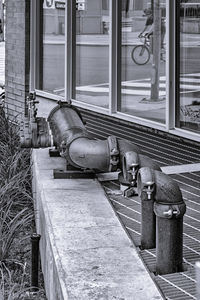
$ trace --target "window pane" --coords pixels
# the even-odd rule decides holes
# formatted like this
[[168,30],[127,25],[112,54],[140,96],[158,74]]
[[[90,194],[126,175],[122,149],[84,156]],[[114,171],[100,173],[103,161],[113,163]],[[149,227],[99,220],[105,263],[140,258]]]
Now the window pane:
[[[165,21],[165,9],[166,7],[165,0],[154,0],[154,6],[153,10],[147,5],[150,5],[151,1],[129,1],[129,10],[124,12],[122,9],[122,55],[121,66],[122,72],[121,76],[122,80],[121,85],[121,111],[132,115],[161,123],[165,123],[166,90],[165,61],[166,46],[165,41],[165,34],[166,28]],[[141,3],[143,3],[143,6],[141,10]],[[153,46],[154,45],[160,45],[159,47]]]
[[180,119],[178,124],[181,128],[185,128],[190,130],[194,130],[200,132],[200,66],[198,62],[200,58],[200,53],[199,49],[200,43],[200,1],[198,0],[192,3],[188,2],[184,3],[182,1],[180,9],[180,63],[179,86],[179,114],[178,114]]
[[76,39],[76,100],[103,107],[108,109],[109,81],[109,9],[105,10],[106,6],[105,4],[102,11],[102,0],[87,0],[85,4],[83,2],[81,6],[77,5],[76,20],[76,28],[77,32]]
[[57,5],[58,2],[51,0],[45,0],[43,6],[43,72],[42,89],[49,92],[60,95],[64,95],[64,80],[65,42],[65,11],[64,7],[65,1],[59,1],[59,5]]

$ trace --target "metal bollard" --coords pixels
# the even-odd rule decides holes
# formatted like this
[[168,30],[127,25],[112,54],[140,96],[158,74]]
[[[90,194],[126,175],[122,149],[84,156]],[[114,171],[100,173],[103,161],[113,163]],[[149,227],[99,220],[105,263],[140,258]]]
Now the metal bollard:
[[178,185],[167,175],[157,171],[155,171],[156,190],[154,207],[154,211],[156,215],[156,273],[161,275],[178,272],[181,272],[183,269],[182,260],[183,262],[183,217],[186,210],[186,206],[182,198],[182,195]]
[[155,248],[156,246],[156,218],[154,212],[154,196],[155,190],[154,175],[153,171],[149,168],[141,168],[138,173],[137,183],[138,193],[141,199],[141,249],[148,249]]
[[35,233],[31,237],[31,246],[32,244],[31,253],[31,272],[31,286],[37,289],[34,290],[37,290],[38,286],[38,275],[39,257],[39,241],[41,236],[40,235]]

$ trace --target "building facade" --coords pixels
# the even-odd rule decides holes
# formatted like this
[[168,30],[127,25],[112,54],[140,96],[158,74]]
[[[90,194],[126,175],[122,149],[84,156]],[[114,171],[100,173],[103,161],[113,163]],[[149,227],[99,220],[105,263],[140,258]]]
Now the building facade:
[[[74,105],[117,118],[196,141],[200,141],[200,33],[200,0],[193,1],[169,0],[70,0],[66,1],[46,0],[19,1],[6,0],[6,95],[8,111],[10,115],[24,114],[26,98],[30,90],[36,90],[38,96],[54,100],[71,100]],[[152,14],[153,23],[144,32],[151,33],[148,38],[144,35],[139,37]]]

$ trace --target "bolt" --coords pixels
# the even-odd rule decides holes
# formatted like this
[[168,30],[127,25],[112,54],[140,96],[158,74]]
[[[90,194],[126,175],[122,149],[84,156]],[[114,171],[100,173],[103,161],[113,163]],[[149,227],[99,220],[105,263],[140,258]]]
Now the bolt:
[[164,215],[168,217],[171,217],[173,214],[173,210],[171,209],[167,210],[169,211],[163,212],[163,216]]

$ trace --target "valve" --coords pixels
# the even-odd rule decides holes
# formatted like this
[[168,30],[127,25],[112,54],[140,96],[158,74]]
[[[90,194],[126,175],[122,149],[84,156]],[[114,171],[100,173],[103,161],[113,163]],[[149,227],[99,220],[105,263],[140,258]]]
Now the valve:
[[137,177],[138,167],[139,167],[138,163],[132,163],[130,166],[130,168],[127,172],[130,174],[132,178],[131,177],[132,181],[130,182],[132,186],[133,184],[134,186]]
[[144,192],[146,192],[147,196],[147,200],[151,200],[153,199],[153,195],[155,188],[155,183],[152,181],[148,181],[144,183],[143,193]]
[[35,148],[44,147],[48,147],[53,145],[53,139],[51,134],[49,131],[49,127],[47,122],[45,118],[41,118],[37,117],[37,109],[36,104],[40,102],[36,100],[36,95],[35,91],[31,91],[27,97],[27,101],[26,105],[28,108],[28,116],[24,118],[20,125],[20,141],[21,147],[28,148],[34,147]]

